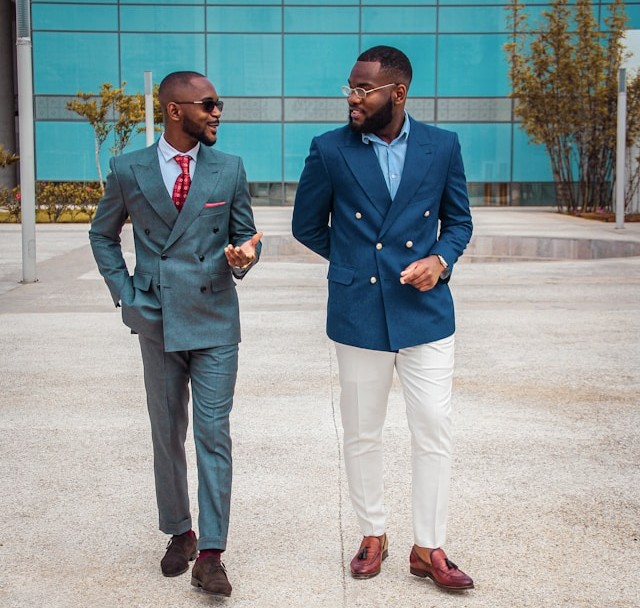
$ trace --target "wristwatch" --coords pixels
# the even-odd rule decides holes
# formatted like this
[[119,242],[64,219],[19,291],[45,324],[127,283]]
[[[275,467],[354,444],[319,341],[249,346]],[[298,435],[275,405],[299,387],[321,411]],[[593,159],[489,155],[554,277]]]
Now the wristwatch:
[[440,276],[440,278],[445,279],[449,277],[450,273],[449,265],[448,264],[442,255],[438,254],[436,254],[437,257],[439,261],[443,268],[443,270]]

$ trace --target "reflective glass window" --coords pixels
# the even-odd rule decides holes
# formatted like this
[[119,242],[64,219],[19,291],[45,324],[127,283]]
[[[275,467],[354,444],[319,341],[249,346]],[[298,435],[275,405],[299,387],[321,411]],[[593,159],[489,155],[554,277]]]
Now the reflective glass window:
[[126,32],[130,31],[149,32],[189,32],[204,31],[204,8],[195,6],[122,6],[120,10],[121,20],[121,31]]
[[34,90],[35,94],[74,94],[80,91],[89,92],[98,90],[101,84],[105,82],[118,83],[118,57],[117,34],[89,33],[69,33],[35,32],[33,38]]
[[280,124],[251,123],[223,123],[218,133],[218,141],[215,146],[225,152],[237,155],[242,157],[249,182],[257,182],[282,181],[282,140]]
[[437,95],[444,97],[508,96],[510,89],[507,60],[503,45],[509,38],[505,35],[489,34],[479,35],[468,34],[464,35],[439,35],[438,74]]
[[215,85],[221,96],[277,96],[281,95],[282,79],[282,40],[280,35],[226,35],[211,35],[207,37],[207,57],[208,75]]
[[504,7],[442,7],[439,12],[439,32],[444,33],[475,32],[499,32],[508,31],[507,24],[507,12]]
[[188,70],[204,73],[205,67],[205,38],[203,34],[165,34],[161,36],[152,34],[121,34],[122,79],[127,82],[127,89],[132,92],[136,91],[140,92],[144,91],[144,71],[152,71],[154,82],[159,83],[165,75],[173,71]]
[[334,129],[344,124],[330,124],[324,123],[320,124],[307,123],[303,124],[285,124],[285,171],[284,180],[288,182],[297,182],[304,166],[304,162],[309,152],[311,141],[313,137]]
[[213,7],[207,6],[207,32],[281,32],[281,9],[277,7],[237,7],[219,6]]
[[369,33],[379,32],[386,33],[413,33],[436,32],[436,7],[412,8],[407,7],[400,10],[396,8],[379,8],[365,7],[362,11],[362,33]]
[[549,156],[546,149],[543,145],[534,144],[530,142],[527,134],[517,125],[514,128],[513,141],[513,181],[553,181]]
[[327,7],[315,8],[298,7],[284,9],[284,31],[294,33],[319,33],[323,32],[346,33],[350,32],[357,33],[359,26],[359,8]]
[[87,6],[52,4],[33,4],[32,9],[32,26],[34,30],[67,30],[80,31],[90,29],[96,31],[117,31],[118,27],[117,6]]
[[[409,96],[418,97],[435,97],[436,55],[435,49],[436,39],[435,35],[378,35],[365,35],[361,36],[362,44],[362,51],[377,45],[390,45],[400,49],[406,54],[412,64],[413,76],[409,91]],[[345,82],[351,69],[352,64],[346,73]],[[355,61],[356,57],[354,57],[351,64]]]
[[358,55],[358,41],[356,36],[326,35],[290,35],[285,37],[285,83],[284,91],[286,96],[341,96],[340,87],[346,83],[349,74]]
[[[36,122],[35,126],[36,158],[36,180],[43,180],[96,181],[98,177],[94,153],[94,131],[87,122]],[[103,176],[107,175],[109,159],[111,155],[109,147],[113,145],[113,140],[110,136],[101,148],[101,168]]]
[[464,123],[450,124],[439,124],[442,128],[456,132],[459,137],[467,181],[472,182],[505,182],[510,181],[511,169],[511,124],[471,123]]

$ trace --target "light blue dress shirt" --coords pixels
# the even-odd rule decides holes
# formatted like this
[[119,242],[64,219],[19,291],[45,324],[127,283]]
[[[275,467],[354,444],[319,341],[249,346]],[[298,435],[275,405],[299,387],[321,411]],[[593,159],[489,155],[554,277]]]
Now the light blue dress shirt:
[[362,141],[366,144],[372,144],[377,157],[392,200],[394,199],[400,183],[404,166],[407,148],[407,144],[410,128],[410,122],[405,111],[405,118],[403,126],[398,136],[388,144],[376,135],[367,133],[362,134]]

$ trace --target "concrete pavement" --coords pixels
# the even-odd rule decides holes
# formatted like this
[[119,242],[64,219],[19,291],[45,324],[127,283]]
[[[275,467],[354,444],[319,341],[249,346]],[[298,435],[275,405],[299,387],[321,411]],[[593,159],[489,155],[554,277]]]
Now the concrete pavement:
[[[348,499],[340,446],[339,390],[334,350],[325,335],[326,264],[293,242],[289,233],[290,208],[256,208],[256,222],[265,233],[264,258],[239,286],[243,327],[237,395],[232,420],[235,471],[230,539],[224,558],[234,590],[230,600],[218,601],[191,588],[188,574],[167,580],[158,569],[167,538],[157,530],[149,431],[137,342],[122,324],[93,262],[84,225],[37,225],[38,283],[21,285],[20,226],[0,224],[0,509],[0,607],[236,607],[268,608],[417,607],[496,608],[586,607],[639,608],[637,574],[640,569],[640,224],[628,224],[622,231],[609,224],[561,216],[549,210],[474,208],[474,242],[455,269],[452,286],[458,309],[457,358],[454,395],[456,450],[446,551],[477,582],[474,592],[447,594],[408,573],[408,554],[411,547],[409,441],[400,387],[394,383],[385,434],[385,470],[390,552],[380,576],[364,582],[351,579],[347,565],[361,540]],[[195,516],[195,463],[192,442],[188,442]],[[130,232],[124,231],[124,246],[133,262]]]

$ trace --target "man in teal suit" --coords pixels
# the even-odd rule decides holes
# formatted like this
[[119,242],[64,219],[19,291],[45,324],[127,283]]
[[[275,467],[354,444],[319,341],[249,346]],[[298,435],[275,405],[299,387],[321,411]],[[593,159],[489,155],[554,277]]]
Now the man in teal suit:
[[[160,565],[164,576],[176,576],[189,570],[189,561],[196,558],[191,583],[211,594],[229,596],[232,592],[221,557],[227,543],[232,473],[231,440],[229,426],[237,370],[240,335],[239,310],[234,278],[241,279],[259,259],[261,233],[256,232],[242,159],[210,149],[216,141],[223,104],[210,80],[197,72],[173,72],[158,87],[165,129],[156,145],[111,159],[105,193],[99,205],[89,233],[94,258],[126,325],[139,336],[152,435],[156,490],[160,530],[172,536]],[[188,425],[189,383],[193,405],[193,425],[198,471],[199,541],[192,527],[187,484],[187,467],[184,448]],[[131,276],[122,254],[120,234],[126,220],[132,221],[136,262]]]
[[448,284],[453,266],[471,238],[472,222],[459,143],[456,134],[416,122],[404,110],[413,71],[404,53],[390,46],[377,46],[359,55],[343,93],[348,97],[349,125],[314,138],[297,190],[292,225],[295,238],[329,261],[327,334],[335,343],[340,375],[345,464],[351,498],[364,537],[350,567],[354,578],[369,578],[378,574],[388,553],[383,496],[382,431],[394,368],[403,388],[412,440],[412,499],[414,544],[410,554],[410,572],[447,589],[471,589],[474,582],[447,558],[444,549],[451,457],[451,397],[455,322],[453,304]]

